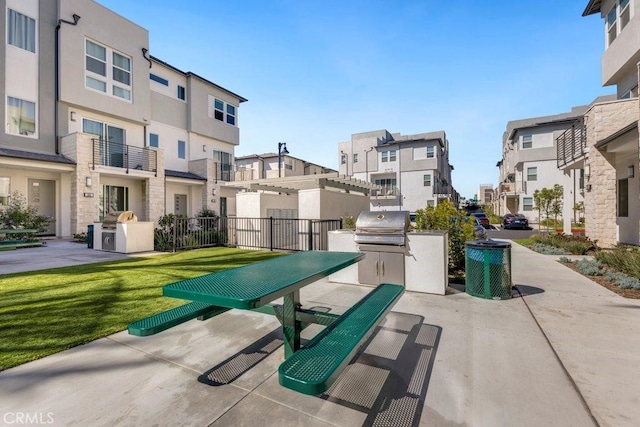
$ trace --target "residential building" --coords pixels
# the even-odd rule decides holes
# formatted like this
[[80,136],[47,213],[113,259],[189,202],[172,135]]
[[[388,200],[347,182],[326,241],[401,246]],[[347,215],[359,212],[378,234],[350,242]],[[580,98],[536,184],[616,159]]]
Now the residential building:
[[496,165],[499,169],[499,184],[494,207],[495,214],[502,215],[508,213],[523,214],[532,222],[538,222],[540,217],[545,215],[537,210],[534,201],[534,193],[545,188],[552,189],[557,183],[563,187],[563,217],[573,221],[573,206],[583,200],[583,173],[581,169],[561,171],[557,166],[557,153],[556,138],[563,133],[582,117],[588,106],[573,107],[571,112],[546,116],[509,121],[502,142],[502,158]]
[[299,158],[286,154],[281,153],[279,157],[277,153],[264,153],[235,157],[235,166],[244,173],[236,174],[234,181],[246,181],[260,179],[267,179],[296,176],[322,174],[336,172],[335,170],[303,160]]
[[558,166],[564,171],[582,168],[585,172],[585,234],[598,242],[600,246],[609,247],[620,243],[640,245],[640,178],[638,174],[639,143],[638,124],[640,113],[638,98],[638,64],[640,60],[640,0],[588,0],[583,16],[599,14],[604,21],[605,50],[602,59],[602,85],[616,87],[616,99],[595,103],[584,114],[584,121],[577,123],[575,130],[559,138]]
[[140,220],[154,221],[166,213],[194,214],[203,207],[224,214],[227,210],[225,191],[236,194],[224,185],[231,180],[230,171],[235,147],[239,144],[238,108],[246,99],[191,72],[184,72],[150,55],[148,31],[92,0],[0,0],[5,19],[0,20],[0,28],[7,37],[0,50],[2,76],[0,82],[5,98],[1,107],[7,120],[0,133],[0,203],[6,203],[10,192],[19,191],[26,196],[29,204],[57,219],[47,234],[65,237],[86,230],[88,224],[98,221],[109,211],[132,210]]
[[477,196],[478,203],[482,205],[492,205],[494,196],[494,189],[493,184],[483,184],[479,186],[479,190]]
[[449,142],[444,131],[440,131],[413,135],[390,134],[386,129],[368,132],[353,134],[350,141],[339,143],[339,173],[380,186],[382,189],[374,190],[370,196],[370,210],[407,210],[413,212],[427,206],[436,206],[440,201],[450,200],[457,205],[459,196],[452,186],[451,172],[454,168],[449,162]]

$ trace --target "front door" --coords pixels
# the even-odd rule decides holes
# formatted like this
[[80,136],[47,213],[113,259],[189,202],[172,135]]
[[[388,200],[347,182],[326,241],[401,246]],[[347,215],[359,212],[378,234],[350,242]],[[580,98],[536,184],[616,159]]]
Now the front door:
[[174,214],[176,215],[180,215],[187,216],[187,195],[177,194],[175,196],[175,201]]
[[[28,179],[28,201],[29,205],[37,209],[37,214],[49,216],[55,218],[55,181],[51,180],[33,179]],[[55,235],[55,219],[43,233],[39,235]]]

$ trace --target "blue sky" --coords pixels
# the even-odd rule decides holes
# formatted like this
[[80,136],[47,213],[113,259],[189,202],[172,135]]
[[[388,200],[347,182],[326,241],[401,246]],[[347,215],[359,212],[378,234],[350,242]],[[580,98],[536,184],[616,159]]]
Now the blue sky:
[[292,156],[337,169],[339,157],[337,143],[349,140],[353,133],[384,129],[393,133],[412,134],[444,130],[450,142],[450,163],[454,166],[453,185],[464,197],[473,197],[480,184],[497,184],[502,136],[508,121],[570,111],[572,106],[588,104],[599,95],[613,93],[613,88],[601,88],[600,59],[604,49],[603,22],[598,16],[581,17],[588,0],[454,0],[447,2],[431,0],[399,1],[383,0],[270,0],[252,1],[184,0],[180,1],[136,0],[98,0],[102,4],[150,31],[150,53],[184,71],[194,72],[248,99],[239,109],[240,142],[235,156],[277,151],[277,142],[285,142]]

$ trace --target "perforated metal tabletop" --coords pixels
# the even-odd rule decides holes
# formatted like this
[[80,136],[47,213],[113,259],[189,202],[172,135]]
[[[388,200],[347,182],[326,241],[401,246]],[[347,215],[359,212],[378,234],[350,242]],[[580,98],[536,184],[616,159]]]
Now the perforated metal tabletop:
[[274,258],[261,262],[180,281],[163,287],[163,295],[187,300],[203,302],[227,308],[252,309],[264,305],[357,262],[363,258],[365,254],[359,253],[312,251],[305,251]]

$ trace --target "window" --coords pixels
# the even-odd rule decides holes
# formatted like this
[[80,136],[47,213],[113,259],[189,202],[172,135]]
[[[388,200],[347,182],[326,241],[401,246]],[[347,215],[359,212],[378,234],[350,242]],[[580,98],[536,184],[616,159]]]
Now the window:
[[523,149],[527,149],[532,148],[532,135],[524,135],[522,141],[522,147]]
[[357,163],[358,161],[358,155],[359,154],[355,153],[353,155],[353,163]]
[[606,16],[605,22],[606,32],[607,46],[611,45],[618,35],[629,22],[631,18],[631,9],[629,4],[629,0],[617,0]]
[[427,174],[423,176],[423,186],[431,186],[431,175]]
[[10,178],[8,177],[0,177],[0,206],[4,206],[8,205],[9,201],[10,193]]
[[36,49],[36,25],[34,19],[10,9],[7,9],[7,43],[22,49],[35,53]]
[[186,98],[186,93],[185,88],[179,85],[177,87],[177,95],[178,99],[185,100]]
[[341,163],[342,165],[346,164],[347,159],[347,155],[345,154],[341,154]]
[[166,86],[168,86],[169,82],[165,79],[156,75],[151,73],[150,76],[150,78],[151,80]]
[[[115,97],[117,97],[131,102],[131,58],[87,39],[85,45],[85,86],[94,90],[109,94]],[[150,74],[152,80],[154,75]]]
[[294,170],[294,164],[292,159],[288,159],[285,164],[285,169],[290,170]]
[[617,206],[617,217],[628,217],[629,212],[628,201],[629,203],[628,190],[628,178],[618,180],[618,192],[617,197],[618,195]]
[[430,207],[435,207],[435,201],[433,200],[427,200],[427,206]]
[[434,158],[435,156],[435,146],[427,146],[427,150],[426,148],[427,154],[427,158]]
[[7,99],[7,110],[6,115],[7,123],[6,132],[10,134],[35,137],[36,131],[36,104],[32,102],[8,96]]
[[381,153],[381,161],[384,162],[392,162],[396,161],[396,150],[388,150],[390,151],[385,151]]
[[83,132],[97,136],[99,141],[99,160],[101,165],[121,168],[125,166],[125,152],[126,134],[125,129],[120,128],[85,118],[83,121]]
[[149,136],[149,146],[152,147],[158,148],[159,146],[159,135],[151,133]]
[[232,105],[228,104],[226,105],[227,117],[226,122],[231,125],[235,125],[235,114],[236,108]]
[[178,143],[178,158],[181,159],[186,159],[186,142],[184,141],[179,140]]
[[533,198],[531,197],[524,197],[523,200],[523,211],[532,211],[533,209]]
[[527,181],[536,181],[537,179],[537,167],[531,167],[527,168]]
[[216,99],[215,98],[214,105],[214,118],[220,121],[224,121],[224,102],[220,100]]

